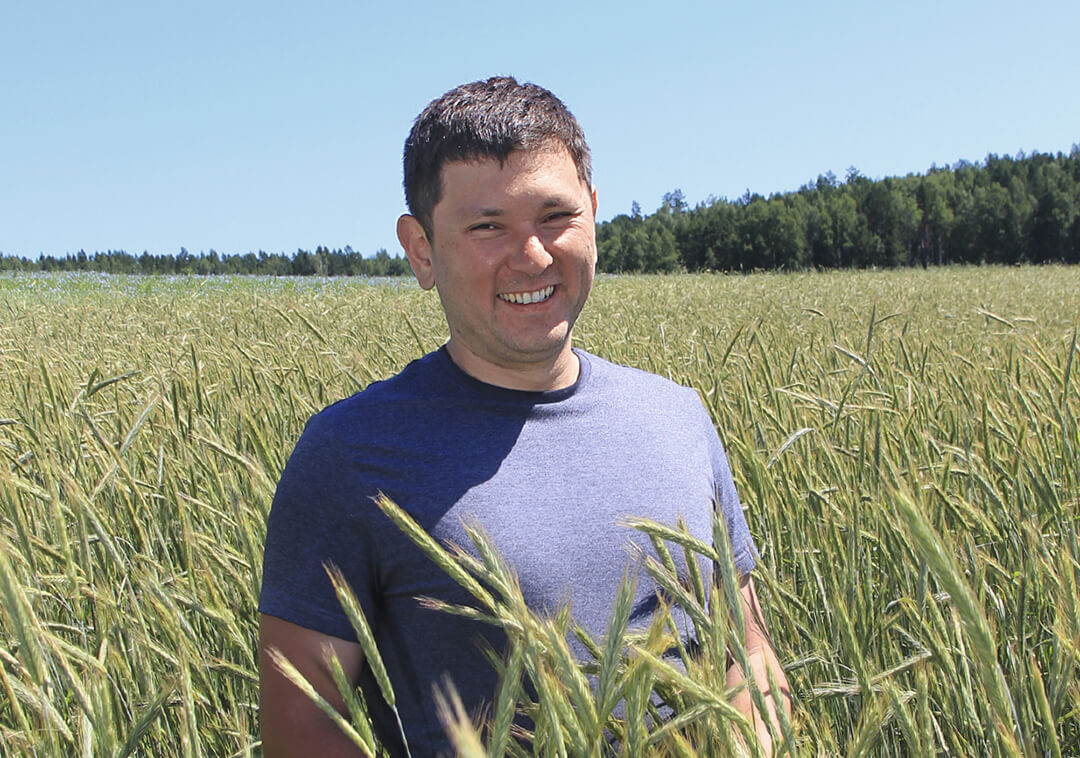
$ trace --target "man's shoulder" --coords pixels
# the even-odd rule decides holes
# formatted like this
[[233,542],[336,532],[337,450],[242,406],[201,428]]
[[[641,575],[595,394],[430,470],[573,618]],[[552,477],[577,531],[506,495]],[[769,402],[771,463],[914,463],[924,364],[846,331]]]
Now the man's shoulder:
[[386,444],[398,445],[399,450],[404,442],[421,438],[427,422],[426,413],[446,368],[440,366],[439,350],[411,362],[398,373],[386,379],[374,382],[352,395],[331,404],[309,417],[291,455],[288,470],[295,475],[299,472],[323,472],[339,480],[343,471],[357,472],[353,464],[358,457],[366,460],[385,453]]
[[606,391],[615,391],[642,394],[656,398],[674,398],[686,402],[697,398],[697,392],[666,377],[642,369],[608,360],[579,349],[578,354],[590,363],[591,380]]
[[308,425],[333,426],[349,422],[359,416],[367,416],[389,406],[404,402],[410,402],[419,396],[428,396],[444,379],[447,358],[440,349],[412,361],[399,372],[388,377],[371,383],[354,394],[328,405],[311,418]]

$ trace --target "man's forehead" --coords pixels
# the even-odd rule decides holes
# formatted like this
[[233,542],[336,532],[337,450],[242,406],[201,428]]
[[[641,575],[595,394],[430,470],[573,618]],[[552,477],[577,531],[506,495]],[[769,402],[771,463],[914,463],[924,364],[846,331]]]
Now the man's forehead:
[[442,166],[442,173],[444,177],[447,169],[454,166],[481,166],[495,164],[502,168],[510,161],[529,156],[546,156],[562,154],[571,162],[573,161],[570,150],[561,142],[553,138],[538,143],[514,149],[502,156],[495,154],[479,154],[447,159]]
[[[457,160],[444,164],[440,178],[440,204],[450,194],[460,201],[472,196],[492,195],[492,190],[502,190],[501,183],[505,181],[507,188],[520,176],[532,175],[552,178],[552,185],[549,191],[552,196],[568,195],[567,188],[558,188],[558,182],[567,179],[572,175],[588,191],[568,151],[564,149],[558,151],[550,150],[540,150],[516,151],[502,160],[496,157]],[[503,173],[511,163],[515,164],[515,173]],[[533,157],[556,160],[533,161]],[[485,173],[480,175],[468,169],[474,169]],[[577,186],[569,194],[576,194]]]

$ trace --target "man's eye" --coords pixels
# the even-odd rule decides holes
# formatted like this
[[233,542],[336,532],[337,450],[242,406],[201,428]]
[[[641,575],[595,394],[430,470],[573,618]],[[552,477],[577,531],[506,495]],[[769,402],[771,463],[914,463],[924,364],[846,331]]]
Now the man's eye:
[[568,211],[561,211],[548,215],[546,218],[547,221],[560,221],[570,217],[574,214]]
[[491,223],[483,223],[479,224],[476,224],[470,227],[470,231],[488,231],[496,229],[495,225]]

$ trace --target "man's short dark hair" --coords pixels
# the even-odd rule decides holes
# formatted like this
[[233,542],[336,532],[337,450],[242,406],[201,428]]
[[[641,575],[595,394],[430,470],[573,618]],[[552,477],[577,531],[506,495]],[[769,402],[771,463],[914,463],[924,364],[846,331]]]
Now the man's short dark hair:
[[570,154],[580,179],[591,187],[591,169],[589,149],[580,125],[561,100],[548,90],[531,83],[520,84],[513,77],[493,77],[456,87],[430,103],[418,116],[405,143],[403,164],[406,201],[411,214],[418,219],[430,239],[432,232],[432,213],[442,196],[442,168],[448,162],[496,159],[502,164],[513,151],[543,148],[547,142],[562,144]]

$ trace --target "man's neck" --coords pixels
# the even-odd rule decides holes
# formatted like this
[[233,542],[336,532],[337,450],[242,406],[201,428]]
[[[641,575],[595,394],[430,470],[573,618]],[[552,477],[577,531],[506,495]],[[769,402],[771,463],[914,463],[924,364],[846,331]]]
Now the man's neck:
[[466,350],[462,350],[451,340],[447,345],[448,353],[456,365],[467,374],[484,383],[508,389],[527,391],[549,391],[563,389],[572,385],[577,381],[580,371],[580,360],[568,344],[565,350],[559,352],[551,361],[523,364],[496,364],[481,358]]

